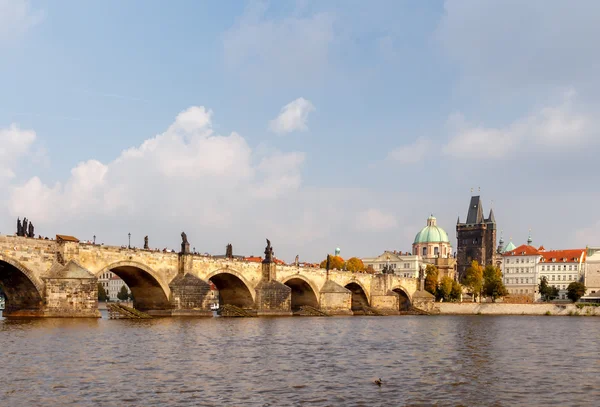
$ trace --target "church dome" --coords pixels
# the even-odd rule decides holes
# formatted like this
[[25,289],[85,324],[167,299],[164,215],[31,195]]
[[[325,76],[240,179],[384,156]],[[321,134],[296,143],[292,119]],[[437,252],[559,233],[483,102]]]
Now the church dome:
[[422,229],[416,236],[413,244],[426,243],[437,243],[441,242],[445,243],[449,243],[449,239],[447,233],[441,228],[437,226],[435,217],[432,214],[427,220],[427,226]]

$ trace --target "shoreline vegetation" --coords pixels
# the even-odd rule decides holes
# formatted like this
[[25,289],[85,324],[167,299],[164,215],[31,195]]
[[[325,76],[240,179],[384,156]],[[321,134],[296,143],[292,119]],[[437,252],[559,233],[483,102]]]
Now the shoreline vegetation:
[[548,315],[571,316],[600,316],[600,304],[587,304],[583,303],[565,304],[541,303],[518,304],[500,303],[436,303],[431,304],[426,311],[433,315]]

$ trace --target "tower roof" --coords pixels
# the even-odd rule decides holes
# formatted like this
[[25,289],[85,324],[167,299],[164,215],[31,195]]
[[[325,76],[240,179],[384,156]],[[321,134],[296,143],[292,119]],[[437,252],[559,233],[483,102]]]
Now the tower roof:
[[483,210],[481,202],[480,196],[472,196],[471,199],[466,222],[468,224],[478,224],[484,222]]
[[495,220],[494,211],[493,213],[493,209],[494,208],[490,209],[489,217],[488,217],[487,221],[491,223],[496,223]]

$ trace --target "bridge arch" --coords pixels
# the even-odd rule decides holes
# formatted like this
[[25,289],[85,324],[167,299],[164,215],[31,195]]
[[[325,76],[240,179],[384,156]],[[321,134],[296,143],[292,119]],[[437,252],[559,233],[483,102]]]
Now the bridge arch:
[[161,310],[167,310],[171,308],[169,299],[170,295],[170,289],[162,280],[155,271],[144,264],[133,261],[119,261],[106,266],[94,274],[98,277],[104,273],[109,271],[121,278],[130,289],[134,299],[134,307],[142,311]]
[[26,267],[19,262],[9,257],[0,254],[0,286],[4,292],[6,297],[5,308],[3,315],[10,316],[39,316],[43,306],[43,285],[39,279]]
[[364,308],[370,306],[370,299],[364,286],[360,281],[356,280],[351,280],[346,283],[344,287],[352,292],[351,305],[351,310],[354,312],[360,312],[364,311]]
[[221,268],[214,271],[209,274],[206,279],[211,281],[217,288],[219,292],[219,301],[220,305],[233,305],[243,309],[255,309],[255,298],[256,294],[253,287],[239,271],[229,268]]
[[299,274],[288,276],[281,282],[292,289],[291,296],[291,304],[292,312],[298,311],[303,306],[308,306],[319,309],[319,291],[315,284],[308,278]]
[[399,311],[407,311],[409,310],[411,305],[412,305],[412,299],[407,289],[401,286],[397,286],[391,290],[395,293],[398,294],[399,298]]

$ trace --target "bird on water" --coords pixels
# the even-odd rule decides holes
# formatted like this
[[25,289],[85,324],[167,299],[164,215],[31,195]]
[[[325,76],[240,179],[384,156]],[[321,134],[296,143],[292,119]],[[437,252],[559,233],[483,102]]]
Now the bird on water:
[[373,383],[380,387],[381,387],[382,383],[383,382],[381,378],[379,378],[375,380],[374,379]]

